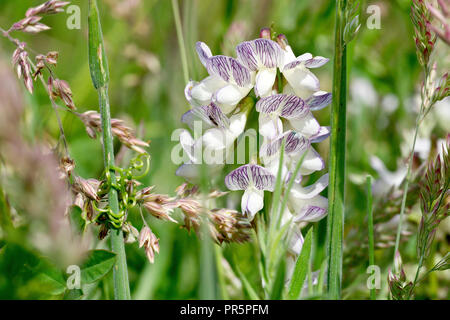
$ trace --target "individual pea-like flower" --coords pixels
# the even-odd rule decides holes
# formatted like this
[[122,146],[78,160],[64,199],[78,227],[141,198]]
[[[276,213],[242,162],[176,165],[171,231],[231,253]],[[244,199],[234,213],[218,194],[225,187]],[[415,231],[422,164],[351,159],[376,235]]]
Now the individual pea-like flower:
[[210,76],[200,82],[190,81],[185,88],[185,94],[186,98],[191,105],[196,106],[208,105],[209,103],[214,102],[221,107],[224,113],[228,114],[235,109],[236,105],[248,94],[253,87],[253,81],[251,72],[236,59],[231,57],[221,55],[213,56],[208,46],[202,42],[197,42],[196,47],[200,60],[207,70]]
[[283,140],[285,140],[284,160],[282,167],[282,177],[283,181],[288,180],[295,169],[299,161],[302,161],[299,173],[301,175],[307,175],[317,171],[324,170],[325,164],[320,155],[311,147],[311,141],[294,131],[288,131],[268,143],[264,143],[261,148],[261,159],[264,165],[272,174],[276,175],[278,171]]
[[260,113],[259,120],[259,131],[262,136],[271,139],[275,138],[283,132],[283,124],[281,119],[285,119],[290,127],[304,136],[310,138],[316,137],[320,134],[322,128],[318,122],[312,114],[310,104],[316,110],[324,107],[327,103],[331,102],[330,95],[326,93],[319,96],[313,96],[308,101],[310,105],[296,95],[277,94],[263,98],[258,101],[256,105],[256,110]]
[[255,92],[257,96],[263,97],[271,94],[276,78],[277,72],[277,68],[281,66],[283,59],[283,52],[279,45],[274,41],[268,39],[260,38],[250,41],[246,41],[238,45],[236,49],[238,60],[252,72],[256,72],[255,83]]
[[293,213],[293,222],[299,223],[300,222],[317,222],[327,215],[328,199],[319,194],[328,186],[329,175],[325,173],[318,181],[311,185],[303,188],[299,183],[295,183],[289,194],[288,206]]
[[310,96],[315,92],[320,91],[320,84],[319,79],[308,69],[318,68],[326,64],[330,59],[319,56],[313,57],[312,53],[306,53],[296,57],[283,34],[278,37],[279,44],[280,42],[283,49],[283,66],[280,68],[283,75],[295,93],[297,95],[302,98],[306,98]]
[[[202,160],[207,161],[208,168],[213,174],[222,168],[228,151],[232,146],[236,139],[244,130],[247,119],[247,115],[245,111],[233,114],[229,119],[216,104],[212,103],[206,106],[196,107],[185,113],[182,117],[182,122],[188,125],[192,130],[196,130],[196,123],[200,123],[203,127],[199,129],[206,129],[200,139],[194,140],[188,130],[182,131],[180,135],[180,143],[189,160],[178,169],[176,174],[183,177],[191,181],[197,181],[200,175],[201,166]],[[208,155],[210,155],[210,159],[202,159],[204,147]]]
[[225,183],[228,189],[236,191],[237,190],[244,190],[241,202],[241,209],[243,213],[247,215],[248,219],[252,221],[256,213],[262,209],[264,205],[264,190],[274,192],[276,178],[272,173],[263,167],[253,164],[249,164],[240,167],[227,175],[225,179]]
[[195,130],[195,121],[201,121],[203,126],[205,126],[206,130],[202,137],[202,141],[204,146],[211,149],[218,150],[227,149],[244,130],[247,119],[247,116],[245,112],[234,113],[229,119],[216,104],[212,103],[208,105],[194,108],[185,113],[182,117],[182,122],[188,125],[193,130]]

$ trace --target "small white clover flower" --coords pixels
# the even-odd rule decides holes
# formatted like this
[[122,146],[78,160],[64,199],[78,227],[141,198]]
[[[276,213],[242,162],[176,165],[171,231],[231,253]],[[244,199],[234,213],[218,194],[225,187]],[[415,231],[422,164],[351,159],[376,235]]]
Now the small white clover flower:
[[264,192],[265,190],[273,192],[275,187],[275,183],[276,177],[269,171],[263,167],[253,164],[244,165],[228,174],[225,179],[226,186],[231,190],[245,190],[241,202],[241,209],[243,213],[247,215],[248,219],[252,221],[256,213],[262,209],[264,205]]
[[247,41],[242,43],[237,46],[236,51],[238,59],[243,65],[253,72],[256,72],[255,85],[255,93],[257,96],[264,97],[271,94],[276,78],[277,70],[282,64],[283,58],[283,53],[281,47],[274,41],[267,39],[260,38],[251,41]]
[[234,110],[236,106],[250,91],[253,87],[253,81],[251,72],[236,59],[231,57],[221,55],[213,56],[208,46],[202,42],[197,42],[196,47],[198,55],[202,63],[206,68],[210,76],[201,81],[200,83],[192,81],[185,87],[185,95],[189,103],[194,106],[206,105],[213,101],[222,108],[223,112],[227,114]]

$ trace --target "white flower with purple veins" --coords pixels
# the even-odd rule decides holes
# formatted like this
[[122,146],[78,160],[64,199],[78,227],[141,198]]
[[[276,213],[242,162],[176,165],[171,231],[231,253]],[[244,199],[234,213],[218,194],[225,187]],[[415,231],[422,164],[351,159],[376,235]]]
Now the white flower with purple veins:
[[250,91],[253,87],[253,81],[251,72],[237,60],[231,57],[221,55],[213,56],[208,46],[202,42],[197,42],[196,47],[198,55],[202,63],[206,68],[210,76],[200,82],[190,81],[185,89],[185,94],[186,98],[192,106],[198,106],[207,105],[212,102],[217,103],[222,108],[223,112],[227,114],[234,110],[236,106]]
[[320,89],[319,79],[308,69],[318,68],[326,64],[330,60],[321,56],[313,57],[311,53],[306,53],[298,57],[294,54],[291,47],[288,44],[283,51],[283,66],[281,71],[293,90],[299,97],[306,98]]
[[260,38],[255,40],[243,42],[237,46],[236,51],[238,60],[252,72],[256,72],[255,85],[255,95],[263,97],[272,94],[272,88],[275,82],[277,73],[277,68],[281,66],[283,59],[283,53],[281,47],[275,42],[268,39]]
[[247,117],[246,113],[242,112],[235,114],[228,118],[216,104],[212,103],[208,105],[194,108],[185,113],[182,117],[182,122],[188,125],[193,130],[195,130],[195,122],[197,121],[201,122],[203,127],[206,129],[202,137],[203,147],[213,150],[222,150],[227,149],[232,146],[234,142],[244,130],[246,125]]
[[314,139],[319,137],[324,139],[328,136],[325,135],[326,128],[322,128],[311,112],[311,107],[315,110],[322,108],[331,102],[331,94],[323,94],[320,96],[313,96],[305,102],[300,98],[294,95],[276,94],[271,96],[260,99],[256,105],[256,110],[260,113],[259,120],[259,131],[262,136],[269,139],[274,139],[283,132],[283,124],[281,119],[285,119],[292,129],[300,133],[305,137]]
[[288,203],[289,208],[293,214],[293,222],[299,223],[300,222],[317,222],[327,215],[328,199],[319,194],[328,186],[329,177],[328,174],[324,174],[318,181],[311,185],[303,188],[299,183],[295,183],[289,194]]
[[225,183],[228,189],[235,191],[238,190],[245,190],[241,202],[241,209],[243,213],[247,215],[248,219],[252,221],[256,213],[264,207],[264,190],[272,192],[274,191],[276,178],[270,171],[258,165],[252,164],[244,165],[228,174],[225,179]]
[[288,172],[293,173],[299,161],[303,158],[300,168],[299,175],[306,175],[325,169],[325,163],[319,154],[311,146],[310,140],[304,137],[297,132],[293,131],[288,131],[277,138],[271,141],[264,143],[261,148],[261,159],[265,166],[272,174],[276,175],[278,171],[283,139],[285,140],[284,161],[282,169],[282,177],[284,181],[290,178]]

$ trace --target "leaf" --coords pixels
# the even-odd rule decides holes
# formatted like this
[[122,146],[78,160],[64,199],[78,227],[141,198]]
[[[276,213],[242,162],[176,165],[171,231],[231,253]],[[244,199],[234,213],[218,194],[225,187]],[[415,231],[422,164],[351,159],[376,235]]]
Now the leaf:
[[38,274],[37,279],[40,285],[45,288],[45,291],[52,295],[59,295],[63,293],[66,289],[66,282],[64,278],[63,272],[49,262],[44,260],[39,267],[40,273]]
[[284,256],[283,255],[280,259],[277,270],[270,297],[271,300],[278,300],[282,299],[283,291],[285,284],[286,261],[286,260]]
[[8,229],[12,227],[13,226],[11,216],[10,207],[7,200],[6,196],[3,191],[3,190],[0,185],[0,230],[3,229]]
[[104,250],[94,250],[90,252],[90,253],[88,258],[81,268],[81,278],[82,284],[87,284],[95,282],[101,279],[111,270],[114,265],[116,261],[116,254],[112,252]]
[[63,299],[66,300],[80,300],[83,298],[84,294],[82,290],[78,289],[73,289],[75,290],[67,290],[64,295]]
[[96,0],[89,0],[89,14],[88,18],[89,30],[89,63],[92,81],[96,90],[107,85],[109,81],[109,75],[108,64],[103,41],[103,37],[98,8]]
[[305,239],[301,252],[296,262],[296,263],[291,281],[289,289],[288,298],[291,300],[296,300],[299,298],[309,267],[308,267],[310,259],[311,251],[312,247],[312,243],[313,227],[308,232]]
[[[242,283],[244,289],[246,293],[251,300],[260,300],[260,299],[254,288],[252,286],[246,277],[240,269],[236,262],[237,261],[234,261],[233,265],[234,264],[236,271],[237,274]],[[232,259],[235,260],[234,258]]]
[[70,210],[69,216],[71,225],[74,232],[74,233],[81,234],[84,232],[86,226],[86,222],[83,218],[82,214],[82,210],[80,207],[76,206],[72,206]]

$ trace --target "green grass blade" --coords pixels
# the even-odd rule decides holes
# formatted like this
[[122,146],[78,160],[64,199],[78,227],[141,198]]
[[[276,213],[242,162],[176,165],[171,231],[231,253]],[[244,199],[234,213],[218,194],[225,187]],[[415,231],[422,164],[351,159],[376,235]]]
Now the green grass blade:
[[243,273],[236,262],[234,256],[233,259],[233,263],[235,271],[242,283],[244,291],[251,300],[261,300],[256,291],[252,286],[245,275]]
[[345,172],[346,132],[346,108],[347,86],[347,54],[343,36],[345,24],[345,16],[347,4],[347,0],[337,0],[336,13],[335,40],[334,72],[332,93],[333,97],[331,116],[331,132],[329,168],[330,181],[329,182],[329,203],[327,223],[327,247],[328,269],[327,285],[328,293],[330,299],[339,299],[341,290],[342,272],[343,239],[344,221],[344,206]]
[[[99,12],[96,0],[90,0],[89,5],[89,15],[88,19],[89,31],[89,64],[93,86],[98,90],[100,112],[101,116],[103,145],[104,162],[105,168],[111,168],[114,164],[114,155],[113,138],[111,130],[111,119],[108,92],[108,88],[109,74],[107,60],[103,40],[103,36],[100,21]],[[114,285],[115,299],[121,300],[130,299],[130,294],[127,265],[123,234],[122,229],[112,229],[110,234],[112,251],[117,254],[117,261],[114,267]],[[117,191],[112,187],[108,196],[110,209],[114,212],[119,213],[118,196]],[[110,171],[113,181],[115,178],[114,171]]]
[[[375,265],[374,246],[374,232],[373,213],[373,209],[372,186],[372,177],[368,176],[366,180],[367,188],[367,205],[368,223],[369,241],[368,239],[369,253],[369,266]],[[376,289],[374,288],[370,290],[370,296],[371,300],[376,300]]]
[[308,272],[312,246],[313,228],[311,228],[306,235],[304,243],[300,254],[296,262],[288,292],[288,298],[291,300],[297,300],[299,297],[305,280]]
[[282,299],[283,294],[283,290],[285,286],[286,261],[284,255],[280,257],[279,262],[277,266],[277,269],[274,282],[273,283],[271,292],[270,297],[271,300],[278,300]]

